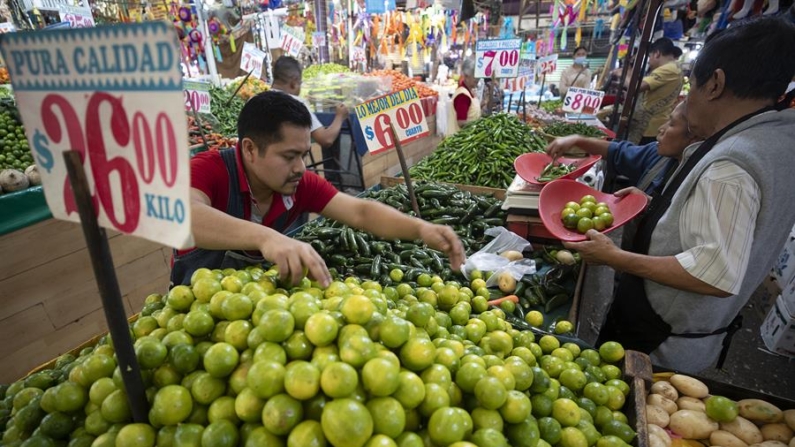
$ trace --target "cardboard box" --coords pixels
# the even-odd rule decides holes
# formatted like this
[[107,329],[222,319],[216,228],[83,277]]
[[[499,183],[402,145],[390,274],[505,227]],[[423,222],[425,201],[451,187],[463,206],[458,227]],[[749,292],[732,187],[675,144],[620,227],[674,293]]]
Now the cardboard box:
[[783,287],[783,291],[781,292],[782,298],[788,308],[788,309],[795,310],[795,276]]
[[765,319],[769,311],[774,305],[776,300],[783,292],[782,288],[773,276],[774,275],[768,275],[757,290],[751,297],[747,305],[753,315],[757,317],[761,322]]
[[795,276],[795,233],[791,232],[787,239],[775,265],[773,269],[773,274],[779,284],[784,285],[788,284]]
[[780,295],[776,300],[774,307],[769,312],[760,329],[762,339],[767,349],[774,353],[791,357],[795,357],[795,310],[788,307],[783,298]]

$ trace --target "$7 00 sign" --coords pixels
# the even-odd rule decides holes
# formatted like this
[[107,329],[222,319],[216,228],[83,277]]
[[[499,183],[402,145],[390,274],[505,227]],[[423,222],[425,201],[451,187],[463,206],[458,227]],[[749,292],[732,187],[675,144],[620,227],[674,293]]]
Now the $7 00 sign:
[[357,106],[355,110],[370,153],[374,154],[382,152],[396,146],[392,136],[390,123],[394,126],[397,138],[402,145],[428,135],[429,131],[419,97],[414,87],[379,97]]
[[[63,155],[64,151],[75,151],[80,155],[88,180],[94,209],[101,226],[148,239],[177,248],[192,247],[190,224],[190,169],[181,74],[178,64],[180,55],[174,30],[160,21],[140,24],[73,30],[58,30],[26,35],[23,40],[17,33],[2,36],[0,48],[14,78],[13,85],[32,150],[41,174],[46,199],[54,217],[77,222],[79,218]],[[100,54],[113,55],[116,46],[125,50],[115,52],[118,57],[99,58]]]
[[493,40],[482,40],[477,42],[476,47],[476,63],[475,76],[478,78],[514,78],[517,76],[520,57],[521,39],[495,39]]

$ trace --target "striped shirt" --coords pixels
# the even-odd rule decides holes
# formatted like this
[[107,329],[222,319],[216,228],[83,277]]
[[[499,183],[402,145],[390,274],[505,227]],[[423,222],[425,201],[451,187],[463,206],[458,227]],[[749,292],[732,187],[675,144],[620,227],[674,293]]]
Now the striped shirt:
[[688,273],[702,281],[728,293],[735,294],[740,292],[749,260],[757,216],[760,210],[761,194],[760,189],[754,179],[743,169],[730,161],[718,161],[707,168],[692,194],[685,203],[679,219],[679,223],[682,246],[685,251],[675,256],[679,263]]

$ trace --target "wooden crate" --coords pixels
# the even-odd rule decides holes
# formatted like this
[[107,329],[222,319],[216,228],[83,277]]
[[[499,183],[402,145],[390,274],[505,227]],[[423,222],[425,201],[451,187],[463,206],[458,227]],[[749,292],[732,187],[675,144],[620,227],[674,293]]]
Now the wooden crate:
[[[474,194],[483,195],[491,195],[500,200],[504,200],[505,198],[506,190],[486,187],[439,182],[434,182],[453,186],[464,191],[468,191]],[[395,177],[381,176],[381,185],[384,187],[390,187],[405,183],[404,177]]]

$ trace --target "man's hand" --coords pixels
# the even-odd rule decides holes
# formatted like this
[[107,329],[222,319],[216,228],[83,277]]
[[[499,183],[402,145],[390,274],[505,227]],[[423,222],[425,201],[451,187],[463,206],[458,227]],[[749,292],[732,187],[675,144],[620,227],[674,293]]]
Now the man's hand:
[[331,276],[322,258],[310,245],[279,234],[278,237],[270,241],[260,249],[264,258],[278,266],[281,281],[290,281],[293,285],[298,284],[304,275],[304,269],[306,268],[310,277],[319,282],[323,287],[327,287],[331,281]]
[[459,238],[451,228],[446,226],[424,223],[420,229],[420,237],[430,247],[444,252],[450,260],[451,266],[454,271],[459,271],[465,259],[465,254],[463,246]]
[[635,187],[628,187],[617,191],[614,194],[615,196],[621,198],[626,196],[630,194],[640,194],[646,197],[647,203],[651,201],[652,198],[643,191]]
[[610,265],[610,262],[613,258],[620,250],[612,241],[609,237],[595,230],[590,230],[585,234],[588,239],[587,241],[579,242],[564,242],[563,245],[568,249],[577,251],[585,262],[596,265]]
[[580,137],[577,135],[573,135],[554,139],[545,149],[546,153],[553,158],[557,158],[564,155],[567,151],[571,150],[575,146],[576,146]]
[[336,115],[340,117],[346,118],[349,116],[349,112],[348,107],[341,103],[336,106]]

